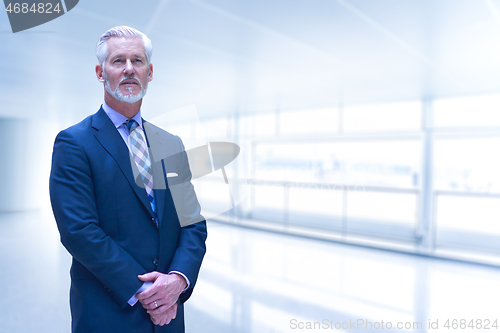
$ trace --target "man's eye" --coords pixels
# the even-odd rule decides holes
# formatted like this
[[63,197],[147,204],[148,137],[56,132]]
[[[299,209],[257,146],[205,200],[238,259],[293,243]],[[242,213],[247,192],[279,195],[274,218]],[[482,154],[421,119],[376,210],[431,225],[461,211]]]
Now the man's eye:
[[142,62],[142,60],[141,59],[137,59],[134,61],[138,62]]
[[118,59],[114,60],[114,63],[118,63],[121,62],[121,59]]

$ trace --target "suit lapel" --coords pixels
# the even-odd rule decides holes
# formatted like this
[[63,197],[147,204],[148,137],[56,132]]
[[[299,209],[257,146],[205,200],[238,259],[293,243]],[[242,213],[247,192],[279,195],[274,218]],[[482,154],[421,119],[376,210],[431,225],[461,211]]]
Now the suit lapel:
[[165,204],[165,193],[166,189],[165,174],[162,165],[162,159],[165,158],[162,154],[165,150],[164,144],[161,140],[158,132],[158,128],[143,120],[143,125],[149,149],[150,158],[152,166],[154,186],[154,190],[157,213],[160,225],[161,225]]
[[113,157],[127,180],[136,194],[138,198],[153,217],[153,214],[150,203],[144,188],[137,185],[134,179],[134,174],[132,168],[133,159],[131,160],[128,149],[121,136],[111,121],[102,108],[92,117],[92,127],[97,130],[94,134],[96,138],[107,152]]
[[[155,196],[157,199],[157,209],[160,225],[159,231],[160,235],[160,253],[170,253],[175,252],[180,226],[176,208],[174,202],[166,177],[168,169],[165,168],[167,158],[177,153],[163,130],[143,120],[143,124],[148,142],[150,157],[153,165],[154,185]],[[165,256],[160,256],[160,263],[166,264],[164,261]]]

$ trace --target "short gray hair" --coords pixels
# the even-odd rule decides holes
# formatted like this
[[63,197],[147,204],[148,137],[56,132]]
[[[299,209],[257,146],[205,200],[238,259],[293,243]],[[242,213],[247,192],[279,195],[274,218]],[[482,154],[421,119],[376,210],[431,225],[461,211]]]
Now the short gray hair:
[[141,37],[144,45],[145,51],[147,58],[148,64],[151,63],[152,51],[152,44],[150,39],[143,33],[133,28],[126,26],[117,26],[110,29],[103,34],[100,38],[97,44],[96,49],[96,56],[100,64],[103,65],[108,55],[108,51],[107,42],[110,38],[115,37]]

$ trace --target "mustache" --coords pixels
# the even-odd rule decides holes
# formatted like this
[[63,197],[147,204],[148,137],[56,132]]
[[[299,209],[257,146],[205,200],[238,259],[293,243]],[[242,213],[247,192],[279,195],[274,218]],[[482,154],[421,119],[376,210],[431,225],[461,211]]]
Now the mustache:
[[133,79],[138,82],[138,83],[140,86],[142,90],[143,86],[139,79],[134,76],[136,75],[130,75],[125,77],[119,81],[118,85],[120,85],[123,81]]

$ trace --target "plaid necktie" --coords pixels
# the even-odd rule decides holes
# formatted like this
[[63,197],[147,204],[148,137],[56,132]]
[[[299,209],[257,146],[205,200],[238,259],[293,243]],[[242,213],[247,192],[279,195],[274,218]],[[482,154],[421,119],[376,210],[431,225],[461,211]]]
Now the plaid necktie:
[[155,199],[153,189],[153,177],[147,144],[146,143],[142,129],[134,119],[130,119],[125,122],[129,130],[129,143],[132,154],[133,157],[144,184],[151,206],[155,223],[158,227],[158,221],[156,211]]

